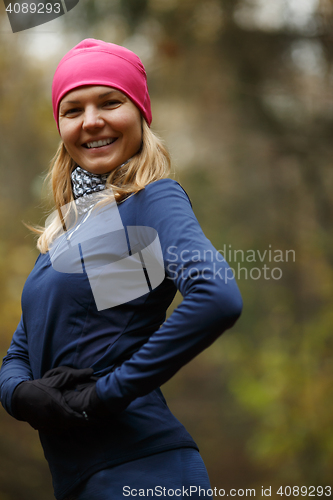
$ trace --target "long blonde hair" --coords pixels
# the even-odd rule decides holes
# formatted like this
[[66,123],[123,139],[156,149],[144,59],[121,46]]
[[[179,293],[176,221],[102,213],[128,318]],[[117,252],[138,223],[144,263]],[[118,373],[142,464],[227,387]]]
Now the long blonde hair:
[[[170,172],[171,163],[169,154],[161,140],[148,126],[144,118],[142,118],[142,146],[139,152],[125,165],[121,168],[116,169],[111,172],[107,180],[106,188],[111,188],[115,199],[118,203],[124,200],[130,195],[136,193],[144,188],[150,183],[168,176]],[[57,151],[51,163],[49,172],[47,178],[51,185],[55,204],[56,214],[52,219],[51,223],[45,225],[45,227],[29,227],[36,233],[40,235],[37,241],[37,247],[41,253],[47,253],[52,242],[56,237],[65,227],[62,208],[74,200],[71,182],[71,174],[77,165],[67,151],[63,142],[61,141]]]

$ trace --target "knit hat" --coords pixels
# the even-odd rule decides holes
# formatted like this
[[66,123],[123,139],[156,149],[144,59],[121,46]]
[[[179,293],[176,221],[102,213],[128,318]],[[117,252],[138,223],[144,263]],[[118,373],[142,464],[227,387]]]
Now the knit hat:
[[152,120],[150,99],[148,91],[146,74],[145,69],[139,57],[131,51],[121,46],[90,38],[82,41],[72,49],[61,59],[54,76],[52,86],[52,95],[53,113],[59,131],[59,104],[65,94],[78,87],[89,85],[103,85],[112,87],[122,92],[136,105],[147,122],[149,126]]

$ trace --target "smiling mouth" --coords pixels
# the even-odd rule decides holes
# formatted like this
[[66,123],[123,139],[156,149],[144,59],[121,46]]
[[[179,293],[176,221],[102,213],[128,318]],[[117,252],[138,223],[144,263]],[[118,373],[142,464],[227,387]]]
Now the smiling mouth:
[[107,139],[96,141],[88,142],[82,145],[86,148],[89,149],[94,148],[98,148],[109,145],[116,141],[118,139],[116,138],[107,138]]

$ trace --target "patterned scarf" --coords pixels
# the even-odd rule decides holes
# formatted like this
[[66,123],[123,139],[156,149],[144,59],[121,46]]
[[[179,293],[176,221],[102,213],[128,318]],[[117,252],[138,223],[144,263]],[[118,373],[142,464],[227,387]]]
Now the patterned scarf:
[[71,175],[73,194],[75,200],[83,196],[87,195],[104,190],[107,179],[109,175],[108,173],[99,175],[100,174],[95,174],[85,170],[78,165]]

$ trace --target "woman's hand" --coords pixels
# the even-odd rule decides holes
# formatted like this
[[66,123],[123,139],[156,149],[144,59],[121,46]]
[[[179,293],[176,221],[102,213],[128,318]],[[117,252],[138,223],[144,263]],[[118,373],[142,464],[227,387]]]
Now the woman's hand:
[[94,370],[90,368],[77,370],[69,367],[62,366],[46,372],[43,378],[20,383],[16,388],[13,394],[12,401],[13,414],[17,419],[26,421],[35,429],[45,432],[58,432],[79,425],[85,425],[86,421],[85,417],[81,413],[74,410],[67,404],[63,395],[64,390],[75,387],[78,384],[86,381],[90,379]]
[[96,382],[88,382],[77,386],[74,390],[67,390],[63,393],[66,403],[75,411],[83,415],[87,421],[110,416],[110,411],[98,396],[96,390]]

